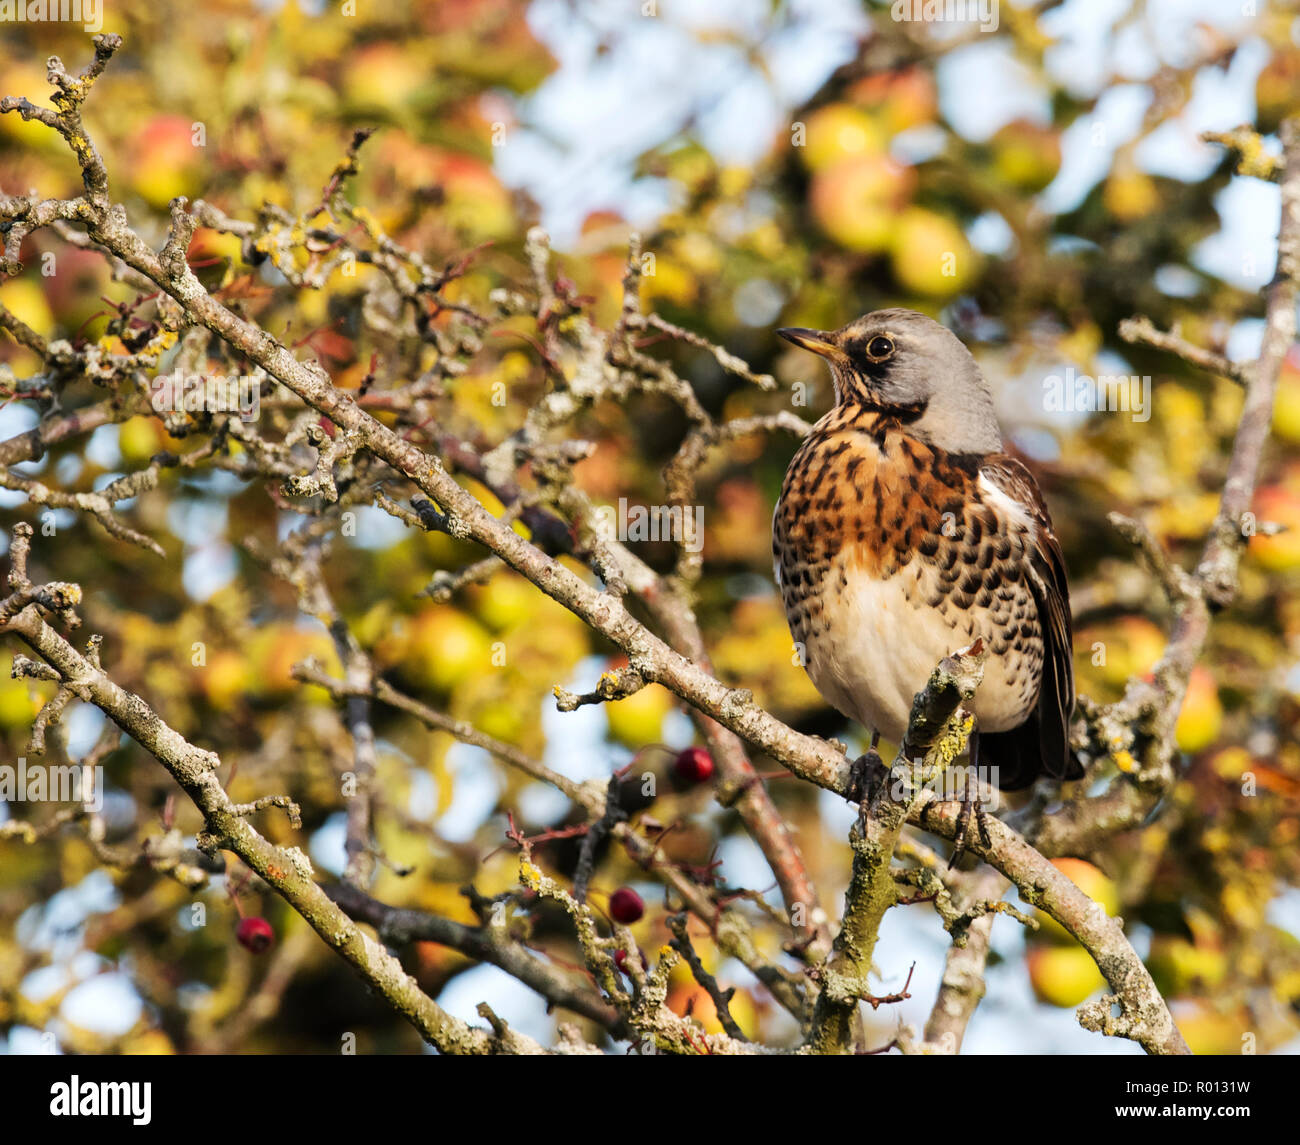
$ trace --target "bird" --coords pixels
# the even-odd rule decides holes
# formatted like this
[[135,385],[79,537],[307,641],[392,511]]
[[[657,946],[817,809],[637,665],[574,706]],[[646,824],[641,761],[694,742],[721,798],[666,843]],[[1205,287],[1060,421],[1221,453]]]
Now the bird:
[[809,431],[788,467],[773,518],[773,567],[792,636],[811,680],[829,705],[872,732],[869,763],[879,770],[878,738],[902,743],[913,702],[942,658],[980,639],[988,653],[982,682],[967,706],[974,714],[969,761],[1002,791],[1020,791],[1044,776],[1060,781],[1080,779],[1084,771],[1069,749],[1069,726],[1075,704],[1071,621],[1064,556],[1041,491],[1029,468],[1005,452],[990,387],[968,347],[944,325],[915,311],[897,308],[874,311],[834,331],[783,327],[780,337],[827,360],[833,380],[835,404]]

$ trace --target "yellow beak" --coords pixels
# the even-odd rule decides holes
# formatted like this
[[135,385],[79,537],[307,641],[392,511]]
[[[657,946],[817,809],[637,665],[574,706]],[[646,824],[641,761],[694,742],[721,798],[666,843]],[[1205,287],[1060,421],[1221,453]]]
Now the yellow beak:
[[839,353],[838,347],[833,340],[833,335],[829,333],[805,328],[781,328],[776,331],[782,337],[793,344],[825,358],[828,358]]

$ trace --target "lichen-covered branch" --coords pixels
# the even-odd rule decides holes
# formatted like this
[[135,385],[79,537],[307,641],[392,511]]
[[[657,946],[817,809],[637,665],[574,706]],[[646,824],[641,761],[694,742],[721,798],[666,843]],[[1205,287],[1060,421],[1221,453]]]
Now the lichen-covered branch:
[[816,1054],[851,1052],[853,1019],[860,999],[870,994],[868,978],[881,922],[898,897],[891,867],[899,836],[913,809],[928,789],[963,751],[974,720],[962,704],[971,699],[982,677],[985,653],[979,641],[975,646],[956,652],[938,665],[924,690],[916,696],[907,733],[881,795],[855,824],[851,834],[853,865],[842,923],[831,954],[820,973],[821,985],[807,1046]]
[[[1014,883],[1025,901],[1043,910],[1059,922],[1088,950],[1113,991],[1096,1005],[1082,1008],[1078,1017],[1086,1029],[1136,1040],[1149,1054],[1183,1054],[1190,1053],[1150,975],[1124,933],[1121,920],[1112,917],[1012,829],[996,819],[988,819],[989,842],[973,837],[969,848]],[[911,812],[912,820],[923,829],[950,838],[957,832],[957,805],[930,797],[928,792]],[[1111,1008],[1118,1005],[1120,1016],[1110,1017]]]

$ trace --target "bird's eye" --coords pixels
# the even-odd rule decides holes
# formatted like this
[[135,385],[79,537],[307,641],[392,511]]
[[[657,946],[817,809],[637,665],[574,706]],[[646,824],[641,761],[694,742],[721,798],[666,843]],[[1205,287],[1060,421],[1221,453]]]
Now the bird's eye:
[[867,353],[872,360],[881,361],[893,354],[895,347],[893,340],[886,336],[875,336],[868,342]]

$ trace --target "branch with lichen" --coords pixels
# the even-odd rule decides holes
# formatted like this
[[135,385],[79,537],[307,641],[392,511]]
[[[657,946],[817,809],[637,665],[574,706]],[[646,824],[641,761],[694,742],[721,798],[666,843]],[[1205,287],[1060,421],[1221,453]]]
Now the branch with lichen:
[[540,958],[512,933],[506,912],[487,911],[480,926],[474,927],[426,911],[392,907],[376,900],[354,886],[343,883],[326,886],[326,893],[353,918],[374,927],[380,940],[387,946],[400,947],[416,941],[434,942],[454,949],[470,958],[495,965],[544,997],[548,1003],[585,1017],[620,1038],[628,1036],[629,1029],[617,1010],[593,993],[586,982],[581,982]]
[[632,988],[624,987],[614,956],[618,949],[637,950],[628,930],[615,923],[612,937],[601,938],[597,920],[591,909],[568,893],[558,882],[544,874],[525,854],[521,859],[520,874],[524,886],[546,899],[561,905],[571,918],[587,965],[600,988],[637,1034],[639,1044],[659,1052],[681,1055],[770,1053],[777,1052],[736,1038],[728,1034],[709,1034],[690,1019],[677,1016],[666,1004],[670,972],[678,959],[678,953],[671,945],[660,948],[658,960],[646,973],[635,956],[625,958]]
[[850,1053],[853,1048],[853,1022],[860,1000],[871,994],[868,978],[881,922],[898,897],[892,865],[899,837],[915,806],[964,749],[974,721],[964,704],[970,700],[981,680],[986,654],[980,642],[943,659],[914,701],[907,732],[881,794],[854,824],[850,838],[853,854],[852,869],[841,928],[828,961],[819,970],[820,990],[806,1047],[816,1054]]
[[[1149,1054],[1183,1054],[1190,1053],[1149,973],[1124,933],[1122,920],[1109,916],[1102,906],[1090,898],[1028,842],[1005,824],[992,817],[987,820],[988,842],[978,837],[969,840],[970,850],[1010,879],[1026,902],[1041,909],[1057,921],[1087,949],[1113,991],[1096,1004],[1079,1008],[1079,1020],[1085,1029],[1137,1041]],[[924,792],[909,814],[911,821],[922,828],[951,839],[958,829],[956,805]],[[1120,1012],[1116,1017],[1109,1016],[1116,1006]]]
[[[939,990],[924,1028],[921,1052],[959,1053],[967,1027],[986,991],[985,974],[995,913],[989,912],[972,919],[965,930],[963,943],[953,942],[947,951]],[[973,903],[999,901],[1009,884],[1007,879],[994,869],[982,868],[972,881],[959,909],[968,914]]]
[[84,512],[101,524],[110,535],[147,550],[160,557],[165,557],[165,552],[157,542],[126,525],[115,513],[114,507],[117,502],[133,498],[157,485],[159,472],[157,464],[118,479],[100,490],[92,492],[68,493],[53,489],[41,482],[0,467],[0,487],[26,494],[32,504]]

